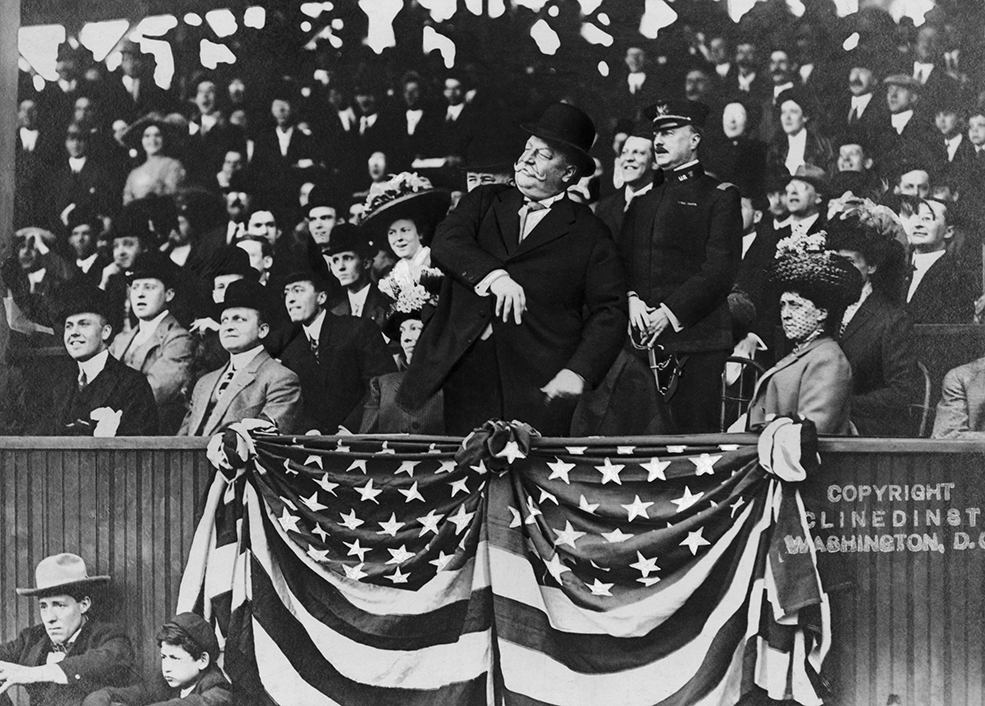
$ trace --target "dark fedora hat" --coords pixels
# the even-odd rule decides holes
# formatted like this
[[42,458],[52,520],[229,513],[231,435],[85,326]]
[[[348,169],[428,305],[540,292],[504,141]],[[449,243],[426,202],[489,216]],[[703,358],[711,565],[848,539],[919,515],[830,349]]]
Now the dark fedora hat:
[[587,114],[574,106],[564,103],[556,103],[549,106],[541,116],[537,123],[528,123],[521,126],[525,131],[546,141],[559,144],[571,150],[577,161],[576,165],[582,175],[594,173],[595,163],[589,153],[596,137],[596,130],[593,122]]
[[367,231],[349,223],[340,223],[333,228],[328,246],[322,250],[324,254],[329,256],[344,252],[353,252],[363,258],[371,258],[375,253],[373,243],[367,236]]
[[173,288],[178,275],[178,268],[167,255],[155,250],[141,252],[134,260],[133,265],[126,273],[126,280],[129,285],[140,279],[156,279],[162,282],[166,288]]

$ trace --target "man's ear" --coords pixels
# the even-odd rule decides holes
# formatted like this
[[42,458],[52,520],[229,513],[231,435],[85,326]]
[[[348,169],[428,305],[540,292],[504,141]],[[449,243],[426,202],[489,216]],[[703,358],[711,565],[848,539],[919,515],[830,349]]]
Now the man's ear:
[[949,240],[953,237],[954,233],[954,226],[949,226],[945,227],[944,236],[944,240]]
[[112,327],[108,324],[103,324],[100,335],[102,342],[108,343],[113,333]]
[[758,225],[761,221],[763,217],[763,211],[756,209],[758,210],[754,210],[753,221],[753,225]]
[[258,330],[258,335],[261,340],[265,338],[269,334],[270,328],[268,323],[264,322],[259,325]]
[[172,288],[168,288],[165,293],[165,302],[171,302],[174,298],[175,294],[175,290]]
[[327,293],[323,291],[319,291],[316,296],[316,301],[319,307],[324,307],[327,301]]
[[208,668],[209,664],[211,663],[211,659],[210,655],[206,652],[202,652],[199,656],[195,661],[196,664],[199,668],[201,672]]

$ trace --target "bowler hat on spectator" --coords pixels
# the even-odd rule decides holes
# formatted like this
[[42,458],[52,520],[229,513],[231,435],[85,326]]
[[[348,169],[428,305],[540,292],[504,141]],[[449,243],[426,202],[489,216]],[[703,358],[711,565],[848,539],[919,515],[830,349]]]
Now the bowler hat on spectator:
[[206,277],[210,279],[221,276],[230,275],[240,275],[248,279],[256,279],[258,272],[250,266],[249,257],[245,250],[234,245],[227,245],[215,251],[208,261],[205,270]]
[[232,308],[247,308],[257,310],[264,318],[269,311],[269,296],[267,291],[257,280],[247,279],[242,279],[231,283],[226,289],[223,302],[219,306],[219,312]]
[[367,237],[367,233],[353,224],[343,223],[336,226],[332,232],[330,241],[327,247],[323,249],[323,254],[330,256],[343,252],[353,252],[363,258],[370,258],[376,253],[371,240]]
[[86,313],[99,314],[107,323],[112,320],[110,301],[104,291],[82,279],[75,279],[63,284],[57,291],[55,297],[56,301],[55,310],[57,319],[61,324],[70,316]]
[[[300,282],[310,282],[314,287],[316,291],[323,292],[327,292],[329,288],[329,284],[319,273],[312,269],[299,269],[292,272],[285,277],[283,281],[284,287]],[[333,232],[333,241],[335,236]]]
[[174,288],[178,273],[177,265],[171,261],[169,257],[158,251],[153,250],[141,253],[134,259],[133,265],[126,273],[127,284],[132,284],[135,280],[144,279],[156,279],[162,282],[166,288]]

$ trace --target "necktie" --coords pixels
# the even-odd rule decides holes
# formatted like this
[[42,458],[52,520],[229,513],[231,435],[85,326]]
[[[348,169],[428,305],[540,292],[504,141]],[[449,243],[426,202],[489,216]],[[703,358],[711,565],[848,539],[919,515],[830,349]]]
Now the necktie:
[[857,107],[853,106],[850,112],[849,119],[849,125],[853,125],[859,121],[859,116],[858,112]]
[[316,338],[308,336],[308,339],[310,348],[312,353],[316,360],[316,362],[320,362],[318,341]]
[[231,365],[224,374],[216,388],[213,398],[214,401],[218,401],[226,390],[235,376],[236,371]]
[[78,380],[78,389],[81,393],[87,386],[89,381],[85,372],[81,370]]
[[541,202],[529,201],[520,209],[520,226],[519,241],[522,242],[528,233],[527,232],[527,226],[528,216],[533,212],[545,210],[548,207]]
[[359,131],[360,135],[364,135],[369,126],[369,120],[368,116],[363,115],[360,119],[360,124]]

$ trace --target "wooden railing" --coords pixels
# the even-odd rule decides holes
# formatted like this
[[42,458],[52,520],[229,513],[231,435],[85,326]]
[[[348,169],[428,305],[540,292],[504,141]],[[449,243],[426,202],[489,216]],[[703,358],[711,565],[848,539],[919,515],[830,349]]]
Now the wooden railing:
[[[834,439],[822,441],[823,469],[802,488],[806,504],[814,518],[822,575],[832,590],[835,645],[824,670],[832,677],[837,696],[828,703],[858,706],[884,706],[894,693],[902,704],[935,705],[985,703],[985,510],[985,484],[980,481],[985,463],[985,443],[914,440]],[[62,550],[80,553],[94,572],[111,574],[114,583],[102,609],[128,628],[147,675],[158,669],[152,638],[158,626],[173,612],[181,574],[212,471],[204,455],[205,439],[147,438],[115,439],[0,438],[0,601],[4,641],[37,619],[35,600],[15,596],[14,587],[33,585],[35,564],[45,556]],[[747,434],[702,438],[731,443],[753,441]]]

